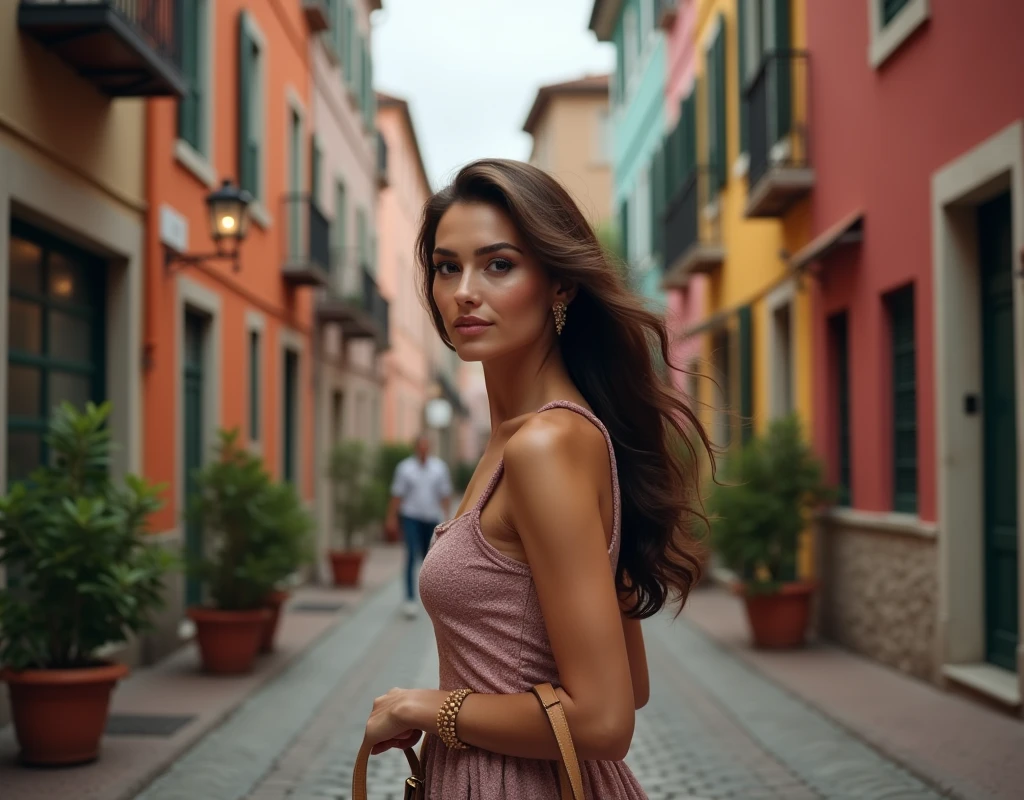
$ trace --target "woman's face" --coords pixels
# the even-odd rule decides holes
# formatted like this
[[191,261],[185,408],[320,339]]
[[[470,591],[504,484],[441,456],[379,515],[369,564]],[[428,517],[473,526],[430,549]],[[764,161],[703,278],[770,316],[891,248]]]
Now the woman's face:
[[460,358],[467,361],[485,361],[518,351],[554,334],[552,306],[560,296],[555,283],[527,249],[511,220],[502,210],[484,203],[455,203],[441,218],[435,235],[433,299],[443,319],[448,334]]

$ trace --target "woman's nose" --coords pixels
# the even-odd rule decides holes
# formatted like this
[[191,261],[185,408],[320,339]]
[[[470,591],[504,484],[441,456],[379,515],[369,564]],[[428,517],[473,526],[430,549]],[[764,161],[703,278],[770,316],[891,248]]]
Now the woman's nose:
[[472,270],[464,270],[461,275],[455,294],[455,300],[460,304],[478,305],[479,301],[478,292]]

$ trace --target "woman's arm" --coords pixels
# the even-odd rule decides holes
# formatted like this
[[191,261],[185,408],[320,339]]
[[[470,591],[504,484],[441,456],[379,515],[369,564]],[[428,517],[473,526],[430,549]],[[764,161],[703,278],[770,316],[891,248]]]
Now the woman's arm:
[[[570,411],[554,412],[533,419],[511,438],[505,450],[505,481],[510,519],[526,550],[561,683],[560,695],[580,759],[617,760],[625,756],[632,737],[635,707],[626,632],[633,623],[624,623],[615,590],[600,507],[600,496],[611,489],[610,467],[604,438],[593,426]],[[501,754],[530,758],[557,759],[560,751],[543,710],[532,693],[512,695],[471,694],[464,702],[457,721],[457,735],[467,744]],[[392,725],[379,724],[372,738],[393,745],[404,743],[399,737],[405,729],[436,731],[435,716],[446,693],[433,691],[396,692],[378,700],[380,716],[390,713]],[[375,726],[372,715],[366,733]]]

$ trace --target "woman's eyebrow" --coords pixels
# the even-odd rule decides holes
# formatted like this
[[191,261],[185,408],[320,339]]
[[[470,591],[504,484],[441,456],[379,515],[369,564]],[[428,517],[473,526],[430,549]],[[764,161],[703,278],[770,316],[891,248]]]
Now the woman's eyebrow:
[[[478,256],[484,255],[504,250],[512,250],[521,254],[523,251],[513,244],[506,242],[499,242],[494,244],[488,245],[477,249],[473,254]],[[446,248],[436,247],[433,254],[452,258],[459,257],[457,253]]]

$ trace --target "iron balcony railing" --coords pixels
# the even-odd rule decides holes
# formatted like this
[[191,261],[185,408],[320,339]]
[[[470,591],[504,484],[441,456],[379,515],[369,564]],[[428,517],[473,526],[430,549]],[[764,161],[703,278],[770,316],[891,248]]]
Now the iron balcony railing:
[[777,167],[802,168],[810,166],[808,134],[808,54],[802,51],[787,51],[766,53],[760,68],[745,88],[745,101],[748,107],[747,121],[749,138],[749,183],[753,188],[770,169]]
[[378,285],[374,276],[365,264],[361,266],[362,296],[362,307],[369,315],[381,333],[380,339],[381,349],[387,349],[389,341],[389,303],[380,293]]
[[330,222],[310,195],[301,193],[286,195],[283,201],[284,211],[283,218],[285,227],[286,261],[288,265],[306,265],[318,268],[326,274],[331,270]]
[[664,218],[663,236],[665,252],[664,262],[666,269],[671,269],[679,259],[697,245],[719,245],[721,241],[719,224],[720,214],[708,215],[703,212],[715,197],[713,169],[705,165],[699,165],[692,170],[686,180],[669,201]]

